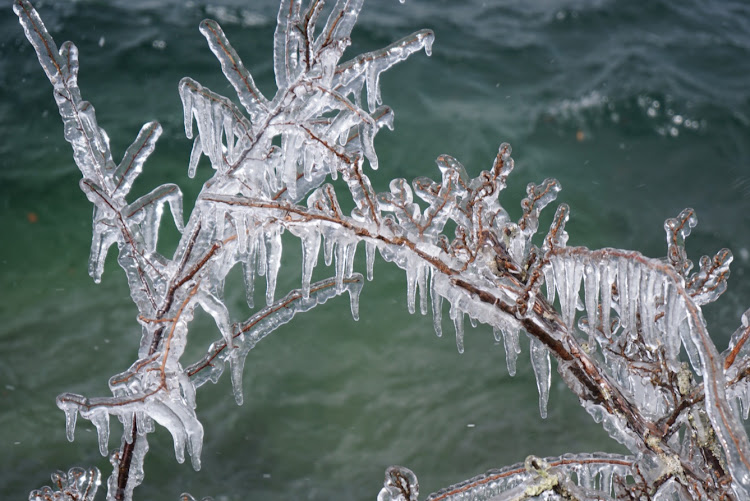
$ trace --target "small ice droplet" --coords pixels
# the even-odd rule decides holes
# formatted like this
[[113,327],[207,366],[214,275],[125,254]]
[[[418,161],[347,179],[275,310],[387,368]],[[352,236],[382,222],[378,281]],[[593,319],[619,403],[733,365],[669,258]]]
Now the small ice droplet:
[[98,45],[99,47],[103,47],[105,44],[105,37],[102,36],[98,41]]

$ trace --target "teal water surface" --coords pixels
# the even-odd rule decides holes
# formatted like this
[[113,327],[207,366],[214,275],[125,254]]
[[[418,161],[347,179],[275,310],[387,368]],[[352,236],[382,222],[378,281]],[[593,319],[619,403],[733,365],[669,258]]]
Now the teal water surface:
[[[490,166],[501,141],[512,143],[517,167],[501,200],[510,213],[518,217],[526,184],[555,176],[564,187],[559,199],[571,205],[570,245],[627,247],[657,258],[666,254],[663,221],[689,206],[696,209],[700,221],[687,243],[692,259],[728,246],[735,254],[729,288],[719,302],[703,310],[719,349],[723,349],[750,297],[750,127],[750,5],[740,1],[654,0],[646,3],[609,0],[461,1],[436,0],[369,0],[354,32],[351,55],[383,46],[420,28],[432,28],[437,36],[432,57],[418,54],[383,76],[383,99],[396,110],[395,132],[382,131],[376,142],[381,168],[370,176],[379,192],[395,177],[439,176],[433,159],[446,152],[458,158],[473,175]],[[387,465],[402,464],[416,471],[424,494],[495,467],[521,461],[527,456],[621,449],[587,416],[554,373],[548,419],[541,419],[526,342],[516,377],[508,377],[503,350],[484,327],[466,330],[466,352],[459,356],[447,322],[443,338],[434,337],[431,318],[407,314],[404,273],[377,259],[374,281],[364,285],[359,323],[350,319],[347,299],[336,299],[282,327],[251,352],[245,368],[245,405],[236,407],[228,380],[200,388],[197,411],[206,432],[201,472],[175,462],[170,435],[161,428],[151,438],[144,485],[136,491],[137,499],[175,499],[183,491],[220,500],[261,499],[374,500]],[[55,397],[66,390],[92,396],[108,394],[107,378],[126,369],[135,358],[140,331],[122,272],[111,256],[101,285],[86,276],[92,209],[77,185],[79,178],[48,84],[7,0],[0,3],[0,411],[0,499],[25,499],[29,490],[48,483],[50,472],[76,465],[98,465],[108,476],[109,464],[98,453],[93,425],[79,421],[75,443],[65,440],[63,413],[55,407]],[[177,82],[186,74],[219,93],[232,93],[197,26],[205,16],[217,19],[267,96],[273,93],[272,40],[277,8],[274,1],[60,0],[36,5],[57,43],[70,39],[80,48],[80,86],[110,137],[114,154],[120,156],[145,121],[158,119],[165,131],[134,190],[138,195],[165,181],[182,187],[188,207],[209,173],[205,164],[194,181],[185,175],[191,144],[184,136]],[[218,335],[209,317],[197,315],[184,361],[197,358]],[[286,243],[278,292],[299,286],[299,246],[291,237]],[[243,290],[239,276],[229,276],[227,294],[242,316]],[[162,250],[170,251],[178,235],[165,218]],[[319,268],[320,278],[333,273]]]

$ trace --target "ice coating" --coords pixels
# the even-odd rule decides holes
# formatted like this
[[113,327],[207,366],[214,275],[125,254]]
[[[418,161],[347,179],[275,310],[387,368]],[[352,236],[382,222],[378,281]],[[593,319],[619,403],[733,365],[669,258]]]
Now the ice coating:
[[542,459],[531,456],[524,462],[498,469],[493,469],[475,477],[442,489],[429,495],[425,501],[503,500],[522,499],[533,499],[532,492],[537,493],[538,499],[564,499],[554,488],[561,484],[576,499],[610,499],[614,491],[614,480],[624,481],[630,475],[635,464],[635,457],[603,453],[582,454],[567,454],[557,457],[550,457]]
[[47,501],[51,500],[70,501],[94,501],[98,488],[101,483],[101,475],[99,470],[94,467],[87,469],[75,467],[70,469],[66,472],[60,471],[55,472],[51,476],[52,483],[54,487],[45,486],[40,489],[33,490],[29,495],[29,501]]

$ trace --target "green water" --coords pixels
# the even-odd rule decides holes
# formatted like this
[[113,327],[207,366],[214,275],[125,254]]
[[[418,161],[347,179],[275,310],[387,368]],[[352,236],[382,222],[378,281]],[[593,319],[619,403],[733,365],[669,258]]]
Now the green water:
[[[431,27],[437,35],[432,58],[420,54],[383,76],[383,98],[396,112],[395,132],[382,132],[376,141],[381,168],[370,176],[380,192],[393,177],[439,176],[433,159],[444,152],[456,156],[472,174],[489,167],[501,142],[511,142],[517,167],[501,200],[515,217],[527,183],[555,176],[564,187],[560,199],[572,207],[569,245],[628,247],[656,257],[666,254],[662,222],[689,205],[697,210],[700,222],[687,244],[692,259],[728,246],[736,254],[729,289],[717,304],[704,308],[710,329],[721,350],[750,302],[750,260],[750,9],[742,2],[660,0],[642,4],[597,0],[571,0],[486,2],[369,0],[354,35],[352,53],[377,48],[418,29]],[[526,342],[515,379],[507,376],[503,348],[486,328],[467,329],[465,354],[459,355],[447,321],[442,339],[434,337],[431,318],[406,313],[404,274],[377,258],[374,281],[364,286],[359,323],[350,319],[347,299],[334,300],[282,327],[250,353],[245,372],[245,406],[236,407],[227,379],[200,389],[197,410],[206,432],[201,472],[175,462],[170,435],[161,428],[151,438],[144,485],[136,491],[137,499],[175,499],[182,492],[225,499],[374,499],[387,466],[400,463],[416,471],[424,494],[492,468],[523,460],[530,453],[542,456],[589,451],[621,451],[578,405],[555,373],[547,420],[541,420]],[[92,396],[108,394],[107,379],[134,361],[140,332],[124,278],[111,255],[101,286],[86,276],[92,209],[77,186],[79,178],[48,85],[7,1],[0,3],[0,281],[0,499],[23,499],[56,469],[96,464],[108,475],[107,460],[99,456],[93,426],[79,421],[75,443],[65,440],[63,413],[55,407],[55,397],[66,390]],[[145,121],[159,119],[165,131],[133,192],[144,193],[162,182],[177,182],[189,206],[208,174],[205,163],[194,181],[185,175],[191,144],[184,136],[177,82],[186,74],[218,92],[232,92],[196,27],[203,17],[216,17],[264,92],[272,94],[271,57],[276,2],[163,2],[51,1],[37,7],[57,41],[74,40],[80,48],[82,93],[96,106],[99,123],[110,135],[115,156],[120,156]],[[197,358],[218,335],[211,319],[198,315],[184,361]],[[277,291],[299,287],[298,243],[288,238]],[[230,275],[227,292],[239,315],[244,315],[241,277]],[[170,250],[178,236],[165,219],[164,251]],[[321,279],[333,271],[318,269]]]

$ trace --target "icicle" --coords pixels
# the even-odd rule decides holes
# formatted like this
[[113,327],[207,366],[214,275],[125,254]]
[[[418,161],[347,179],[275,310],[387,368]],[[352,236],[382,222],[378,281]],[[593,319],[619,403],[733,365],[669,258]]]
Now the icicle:
[[604,266],[600,269],[601,309],[601,325],[604,336],[607,338],[611,337],[612,332],[610,319],[612,299],[612,285],[614,282],[616,274],[616,268],[611,265],[609,261],[605,261]]
[[554,272],[555,277],[553,281],[555,284],[558,295],[564,323],[567,324],[566,312],[568,311],[567,305],[569,301],[567,294],[568,289],[566,288],[567,280],[566,271],[567,267],[565,266],[566,260],[564,257],[558,256],[552,256],[550,259]]
[[436,289],[437,273],[433,268],[431,275],[430,282],[430,291],[433,319],[433,324],[435,332],[438,338],[442,336],[442,298]]
[[134,417],[134,413],[130,412],[131,413],[122,413],[117,416],[123,427],[123,437],[127,444],[132,444],[134,436],[133,433],[133,427],[132,425]]
[[[192,88],[191,89],[192,80],[188,79],[182,79],[179,84],[178,87],[183,106],[183,112],[184,128],[187,139],[193,139],[194,132],[193,127],[193,112],[194,102]],[[193,148],[194,152],[199,138],[196,136]],[[192,162],[192,153],[191,155],[191,164]]]
[[554,304],[556,287],[554,267],[551,265],[546,265],[543,269],[545,280],[545,284],[547,295],[547,300],[550,305]]
[[336,242],[335,241],[331,232],[324,234],[325,238],[324,239],[324,262],[326,266],[331,266],[333,255],[334,246]]
[[579,259],[574,259],[568,266],[567,275],[568,281],[566,285],[568,289],[567,295],[568,299],[568,306],[567,319],[566,323],[571,332],[575,321],[576,309],[583,309],[580,299],[579,291],[583,273],[583,264]]
[[743,419],[747,421],[750,416],[750,385],[746,383],[735,386],[740,386],[737,393],[740,404],[741,402],[742,413]]
[[242,262],[243,273],[246,295],[246,300],[249,308],[254,309],[254,291],[255,269],[255,257],[254,245],[251,246],[252,251],[246,260]]
[[530,336],[531,341],[530,346],[530,353],[532,365],[536,378],[537,386],[539,394],[539,404],[540,414],[542,418],[547,418],[547,404],[549,396],[549,390],[551,382],[551,365],[549,352],[541,341],[536,338]]
[[267,283],[266,300],[268,305],[273,303],[278,272],[280,268],[282,251],[281,227],[274,227],[265,233],[266,240],[265,244],[266,254],[266,273]]
[[580,283],[583,273],[583,266],[577,258],[556,257],[552,262],[555,273],[555,279],[554,279],[559,297],[563,322],[571,329],[575,320],[576,309],[579,299],[579,292]]
[[502,333],[501,329],[495,326],[493,326],[493,337],[496,343],[500,343],[502,340]]
[[456,340],[457,348],[458,352],[462,354],[464,351],[464,312],[462,311],[452,302],[450,312],[450,316],[453,321],[456,332]]
[[137,430],[137,434],[140,436],[155,431],[155,427],[152,419],[147,415],[143,412],[137,412],[136,415]]
[[427,282],[430,269],[427,265],[421,264],[418,269],[417,280],[418,291],[420,296],[420,311],[422,315],[426,315],[428,311],[428,287]]
[[225,233],[227,224],[228,215],[228,211],[219,209],[219,210],[214,211],[213,215],[215,219],[215,236],[214,234],[215,239],[219,241],[223,241],[225,237]]
[[195,177],[197,171],[197,167],[203,151],[201,140],[200,136],[196,136],[194,140],[193,145],[189,159],[188,170],[188,177],[192,179]]
[[345,272],[345,277],[351,277],[353,273],[354,260],[356,252],[358,242],[355,240],[349,242],[345,247],[344,254],[345,260],[345,264],[344,268]]
[[78,406],[71,402],[65,402],[58,398],[58,406],[63,410],[65,414],[66,428],[66,437],[70,442],[74,442],[74,435],[75,429],[78,413]]
[[343,283],[345,272],[345,244],[339,242],[335,249],[334,256],[334,265],[336,281],[336,287],[339,292],[343,291]]
[[291,199],[294,200],[298,197],[296,191],[297,185],[298,161],[299,153],[303,146],[303,139],[298,133],[284,133],[282,136],[282,153],[283,163],[281,167],[282,170],[279,177],[287,188]]
[[641,325],[645,343],[651,348],[656,348],[660,342],[656,333],[655,326],[656,309],[655,298],[656,283],[660,280],[657,274],[654,270],[647,268],[641,274],[641,283],[639,289],[640,295],[639,300]]
[[314,268],[316,267],[321,241],[321,234],[315,229],[310,229],[301,236],[302,252],[302,289],[304,298],[308,298],[310,293],[310,284]]
[[347,287],[350,299],[350,306],[352,317],[355,321],[359,321],[359,300],[362,287],[361,275],[357,274],[353,274],[352,276],[355,280],[351,285]]
[[209,156],[212,162],[212,166],[218,170],[218,166],[222,165],[224,161],[223,157],[224,151],[222,138],[223,134],[223,127],[225,114],[220,102],[212,102],[211,107],[212,116],[210,117],[211,137],[212,141]]
[[605,467],[600,469],[600,479],[599,490],[608,496],[612,493],[613,481],[614,473],[613,468]]
[[410,314],[415,314],[415,302],[417,278],[419,270],[419,265],[410,260],[408,260],[406,265],[407,293],[407,307]]
[[382,101],[380,93],[379,80],[380,73],[379,69],[373,65],[369,65],[366,71],[366,75],[365,79],[367,88],[367,98],[369,111],[373,112],[378,105],[382,104]]
[[233,214],[232,218],[234,222],[235,229],[237,236],[237,246],[238,252],[242,255],[246,255],[248,248],[248,231],[244,212],[242,212]]
[[637,325],[636,321],[640,297],[641,270],[639,265],[637,262],[630,260],[628,264],[628,292],[627,299],[630,304],[628,310],[628,321],[632,335],[634,338],[637,331]]
[[256,252],[256,272],[258,276],[266,276],[267,260],[267,254],[265,242],[265,236],[262,232],[257,240],[256,247],[257,254]]
[[[92,243],[89,261],[88,270],[89,275],[93,278],[95,283],[100,283],[104,268],[107,254],[110,247],[118,241],[118,236],[111,226],[106,225],[101,222],[95,221],[93,226]],[[95,212],[100,209],[96,208]]]
[[620,321],[623,328],[623,332],[628,332],[635,329],[635,325],[632,324],[631,311],[632,310],[631,299],[629,290],[630,284],[629,264],[630,260],[621,257],[617,262],[618,269],[617,280],[618,303]]
[[581,464],[579,468],[576,471],[578,479],[577,480],[578,485],[583,487],[586,489],[593,489],[594,477],[589,466],[585,464]]
[[235,158],[234,153],[235,142],[236,140],[234,131],[236,123],[233,115],[226,113],[223,116],[223,126],[226,143],[226,158],[229,163],[233,162]]
[[[235,400],[238,405],[243,405],[244,400],[243,393],[243,373],[246,357],[239,354],[239,350],[233,350],[234,352],[228,357],[227,357],[230,363],[230,371],[232,387]],[[242,340],[237,341],[241,344]]]
[[599,312],[599,305],[598,301],[599,295],[599,285],[600,279],[599,268],[597,264],[586,263],[584,273],[584,296],[586,312],[588,320],[589,334],[589,344],[592,345],[594,340],[594,331],[598,328],[599,322],[598,314]]
[[108,455],[109,425],[110,420],[109,415],[105,410],[97,409],[88,416],[86,416],[96,427],[100,453],[103,457]]
[[182,425],[175,414],[161,401],[157,401],[156,405],[151,409],[150,414],[158,423],[168,429],[172,436],[176,461],[181,464],[185,461],[184,452],[186,440],[186,433]]
[[509,325],[502,329],[506,358],[506,363],[509,375],[514,377],[516,373],[516,362],[518,354],[521,352],[519,338],[519,328]]
[[185,401],[185,405],[190,409],[195,409],[197,404],[196,403],[196,389],[194,385],[190,380],[189,376],[185,372],[181,372],[176,375],[178,380],[180,389],[182,393],[183,397]]
[[373,275],[375,256],[376,245],[370,241],[366,241],[365,244],[366,260],[367,278],[368,282],[373,280]]

